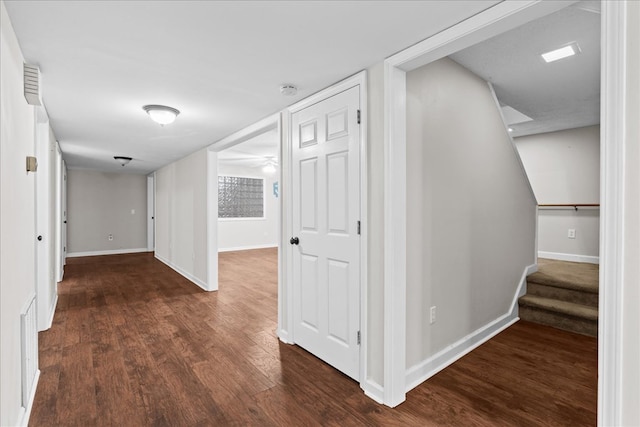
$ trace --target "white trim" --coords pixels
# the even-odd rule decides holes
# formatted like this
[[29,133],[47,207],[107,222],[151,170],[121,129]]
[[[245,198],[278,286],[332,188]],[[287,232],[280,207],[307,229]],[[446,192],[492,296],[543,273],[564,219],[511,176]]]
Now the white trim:
[[624,220],[624,174],[624,146],[632,142],[625,140],[626,81],[626,59],[627,3],[620,1],[602,1],[601,35],[602,39],[601,68],[601,170],[600,174],[601,202],[600,227],[600,281],[598,351],[598,425],[622,425],[623,382],[622,359],[624,357],[622,300],[623,296],[624,238],[625,225]]
[[412,70],[531,21],[554,12],[576,2],[572,0],[560,2],[552,1],[527,0],[523,1],[505,1],[441,32],[385,60],[385,128],[384,132],[385,168],[385,202],[384,267],[385,272],[384,295],[384,332],[385,338],[384,379],[385,405],[395,406],[405,400],[405,376],[406,320],[405,316],[406,286],[406,199],[405,193],[406,171],[406,101],[406,72]]
[[538,257],[543,258],[557,260],[575,262],[581,263],[600,264],[599,256],[593,256],[573,254],[552,252],[544,251],[538,251]]
[[284,227],[283,225],[285,220],[283,206],[282,184],[283,152],[283,117],[280,112],[277,117],[278,150],[278,158],[280,166],[277,172],[277,177],[279,184],[279,194],[276,206],[277,230],[278,264],[277,268],[278,274],[278,320],[277,335],[283,343],[290,344],[287,331],[282,329],[283,323],[283,309],[286,299],[283,294],[284,290],[286,270],[284,264],[285,253],[282,249],[284,240],[283,237]]
[[434,375],[461,358],[512,325],[520,319],[516,316],[514,317],[512,313],[508,313],[457,341],[423,362],[408,369],[406,373],[406,393]]
[[215,291],[219,290],[218,273],[218,209],[217,162],[217,153],[207,149],[207,180],[206,184],[207,198],[207,252],[208,256],[207,269],[207,274],[208,290]]
[[387,60],[384,65],[384,216],[384,338],[383,376],[384,380],[384,403],[392,408],[405,401],[406,383],[405,375],[406,357],[406,142],[406,73],[393,65],[393,61]]
[[292,258],[293,260],[293,245],[287,244],[289,239],[293,234],[292,230],[293,206],[291,202],[293,199],[293,194],[291,182],[292,160],[292,151],[291,147],[292,143],[291,130],[291,114],[285,112],[282,115],[282,130],[287,129],[281,133],[282,139],[281,153],[283,161],[280,169],[281,177],[281,186],[280,191],[281,195],[282,229],[281,238],[285,249],[281,252],[285,275],[282,279],[282,289],[286,296],[281,302],[282,314],[279,313],[280,331],[279,335],[283,341],[294,344],[294,304],[293,291],[290,282],[294,276]]
[[366,71],[361,71],[309,96],[288,107],[287,112],[290,116],[291,115],[324,100],[354,87],[360,85],[362,90],[366,91],[366,87],[362,87],[362,85],[366,85]]
[[384,388],[379,384],[371,379],[367,379],[364,383],[362,387],[366,396],[367,396],[376,402],[380,404],[384,404]]
[[[208,205],[207,216],[207,248],[209,253],[208,272],[208,281],[210,285],[210,290],[218,290],[219,285],[218,280],[218,220],[218,192],[217,188],[218,166],[217,152],[232,147],[273,129],[277,129],[281,139],[279,149],[282,150],[282,134],[281,113],[276,113],[209,145],[208,150],[207,192]],[[278,241],[279,254],[278,261],[278,335],[281,335],[282,306],[281,295],[283,291],[282,278],[282,240],[280,235]],[[279,197],[278,212],[278,228],[282,229],[282,197]],[[242,220],[262,220],[265,218],[246,218]],[[266,186],[264,186],[265,193],[264,198],[266,204]],[[280,173],[282,173],[282,167],[280,167]],[[236,218],[230,220],[240,220]]]
[[131,249],[120,249],[112,250],[94,251],[76,252],[68,253],[67,257],[71,258],[72,257],[101,256],[106,255],[129,254],[133,253],[150,252],[145,248],[133,248]]
[[147,251],[154,251],[155,247],[155,220],[152,218],[155,218],[155,172],[147,176],[147,245]]
[[579,1],[575,0],[557,1],[524,0],[520,1],[504,1],[445,30],[392,56],[388,60],[393,66],[405,71],[412,70],[508,31],[538,18],[553,13]]
[[207,283],[197,278],[191,274],[185,271],[156,253],[155,258],[169,267],[182,276],[195,284],[201,288],[206,291],[212,291],[208,287]]
[[537,264],[532,264],[524,268],[516,291],[513,298],[508,312],[484,326],[471,333],[445,348],[431,357],[408,369],[406,373],[406,392],[408,392],[440,371],[450,365],[512,325],[519,320],[518,314],[519,308],[517,299],[526,294],[527,276],[539,270]]
[[[360,169],[359,173],[360,187],[360,219],[361,223],[360,248],[360,322],[361,341],[359,366],[360,387],[366,392],[372,389],[367,382],[368,329],[367,320],[368,286],[367,288],[368,254],[367,245],[368,239],[367,170],[368,172],[367,145],[368,110],[367,105],[367,71],[361,71],[292,105],[286,110],[287,118],[287,137],[286,144],[287,164],[290,166],[292,157],[291,136],[293,131],[291,127],[291,118],[293,114],[315,104],[359,85],[360,98],[359,99],[361,115],[359,148],[360,152]],[[286,337],[287,342],[295,343],[295,338],[293,332],[293,287],[291,281],[293,277],[292,263],[293,255],[291,245],[287,245],[286,262],[289,267],[287,278],[284,285],[287,293],[287,331],[283,333],[281,337]],[[291,219],[293,212],[291,186],[280,189],[286,196],[286,203],[283,198],[283,213],[287,207]],[[290,167],[287,168],[281,167],[282,183],[290,183],[292,179]],[[293,235],[293,225],[290,220],[287,225],[289,235]]]
[[30,416],[31,414],[39,380],[41,373],[40,369],[37,369],[35,375],[29,398],[27,408],[21,407],[18,419],[20,420],[17,425],[26,427],[29,423]]
[[55,314],[56,309],[58,300],[57,286],[57,282],[56,284],[56,292],[54,296],[54,298],[50,307],[46,322],[44,325],[44,329],[40,330],[40,332],[51,328]]
[[277,129],[279,125],[280,114],[276,113],[257,122],[243,129],[217,141],[209,146],[208,149],[213,151],[218,152],[244,142],[270,130]]
[[369,330],[367,321],[368,317],[368,197],[368,122],[368,76],[365,71],[361,74],[360,83],[360,109],[361,113],[360,134],[360,219],[361,223],[360,246],[360,328],[361,335],[360,354],[360,383],[361,387],[364,391],[371,390],[371,380],[367,380],[368,374],[368,346]]
[[244,246],[237,247],[223,248],[218,248],[218,252],[229,252],[238,251],[253,250],[258,249],[277,248],[278,244],[273,243],[271,244],[256,245]]

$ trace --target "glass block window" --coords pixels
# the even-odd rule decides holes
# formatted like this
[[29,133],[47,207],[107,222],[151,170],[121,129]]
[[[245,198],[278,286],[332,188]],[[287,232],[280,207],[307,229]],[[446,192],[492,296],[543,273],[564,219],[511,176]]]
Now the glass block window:
[[228,176],[218,176],[218,218],[264,218],[264,180],[259,178],[252,178]]

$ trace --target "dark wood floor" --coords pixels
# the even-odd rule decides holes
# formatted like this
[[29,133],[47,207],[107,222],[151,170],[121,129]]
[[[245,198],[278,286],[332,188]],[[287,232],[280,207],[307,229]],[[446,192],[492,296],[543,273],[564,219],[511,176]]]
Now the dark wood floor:
[[407,394],[407,401],[393,410],[366,398],[357,384],[296,346],[281,344],[276,337],[276,254],[273,249],[220,254],[220,292],[207,294],[147,254],[141,254],[69,259],[52,328],[39,335],[41,376],[30,421],[31,426],[106,426],[323,425],[484,426],[507,425],[517,426],[552,425],[583,426],[596,424],[597,343],[596,339],[520,322]]

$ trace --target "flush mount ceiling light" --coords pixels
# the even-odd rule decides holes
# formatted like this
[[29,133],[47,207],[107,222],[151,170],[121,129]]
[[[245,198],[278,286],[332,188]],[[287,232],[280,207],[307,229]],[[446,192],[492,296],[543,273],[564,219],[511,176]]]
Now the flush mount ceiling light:
[[114,156],[114,159],[120,163],[123,167],[129,163],[132,159],[131,157],[121,156]]
[[280,91],[283,96],[293,96],[297,94],[297,88],[295,85],[291,84],[282,84],[280,87]]
[[263,166],[262,171],[267,174],[271,174],[275,173],[277,169],[276,168],[277,163],[274,159],[270,158],[268,158],[265,165]]
[[581,51],[577,43],[573,43],[558,49],[541,54],[542,57],[545,62],[549,63],[575,55],[581,52]]
[[276,172],[276,168],[271,162],[263,167],[263,172],[268,174],[272,174]]
[[170,123],[174,122],[176,118],[180,113],[180,111],[174,108],[166,106],[160,105],[146,105],[142,107],[145,112],[150,116],[152,120],[163,126]]

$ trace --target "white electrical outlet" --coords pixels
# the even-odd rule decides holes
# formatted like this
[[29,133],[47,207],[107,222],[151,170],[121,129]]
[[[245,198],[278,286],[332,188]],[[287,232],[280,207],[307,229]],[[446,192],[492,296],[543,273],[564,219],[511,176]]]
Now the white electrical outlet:
[[569,239],[575,239],[576,237],[576,230],[574,229],[568,229],[568,233],[567,235]]
[[135,209],[131,209],[131,214],[134,215],[135,213]]
[[113,240],[113,235],[111,234],[108,235],[108,240],[111,241]]
[[430,324],[432,324],[436,322],[436,306],[432,306],[430,309]]

